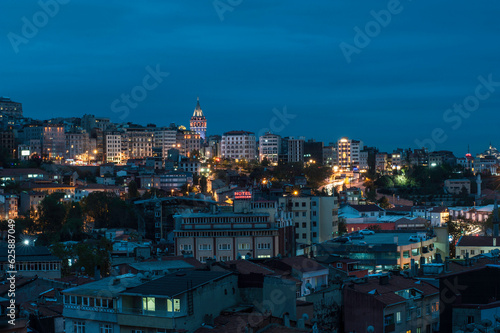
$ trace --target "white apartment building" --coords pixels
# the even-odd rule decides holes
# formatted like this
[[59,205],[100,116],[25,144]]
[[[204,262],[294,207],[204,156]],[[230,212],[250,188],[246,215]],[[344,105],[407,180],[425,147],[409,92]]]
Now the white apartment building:
[[297,243],[308,244],[324,242],[333,238],[338,233],[338,201],[336,197],[321,197],[317,196],[313,197],[304,196],[288,196],[279,198],[278,203],[283,210],[292,212],[292,217],[295,224],[296,240]]
[[289,137],[288,140],[288,162],[290,163],[299,162],[303,162],[304,160],[304,149],[305,137],[302,137],[302,136],[297,138],[293,137]]
[[254,132],[240,131],[231,131],[223,134],[221,141],[221,156],[225,158],[235,159],[239,159],[254,160],[257,158],[256,151],[256,138]]
[[122,152],[122,136],[120,132],[111,132],[104,134],[104,148],[105,158],[107,163],[112,163],[121,164],[127,161],[123,159]]
[[176,143],[177,129],[173,128],[168,128],[163,127],[159,128],[152,128],[153,138],[153,147],[162,148],[162,155],[164,159],[168,154],[168,150],[176,147]]
[[272,165],[277,165],[281,146],[281,138],[279,135],[267,133],[259,138],[259,161],[262,162],[266,158]]
[[363,142],[361,141],[349,139],[346,137],[342,137],[344,138],[339,139],[337,143],[338,165],[341,169],[350,169],[354,167],[359,167],[360,159],[360,152],[363,148]]

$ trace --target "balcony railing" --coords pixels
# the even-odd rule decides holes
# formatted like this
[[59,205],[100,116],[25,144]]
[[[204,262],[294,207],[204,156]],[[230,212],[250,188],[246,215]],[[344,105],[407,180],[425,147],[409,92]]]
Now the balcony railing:
[[69,304],[65,304],[64,307],[68,309],[79,310],[97,312],[112,313],[116,313],[117,311],[118,310],[110,308],[106,308],[91,306],[75,305]]

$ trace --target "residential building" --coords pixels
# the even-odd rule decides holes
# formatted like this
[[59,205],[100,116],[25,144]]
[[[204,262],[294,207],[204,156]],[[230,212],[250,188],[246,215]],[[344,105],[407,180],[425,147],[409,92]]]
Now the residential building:
[[218,213],[189,213],[177,215],[175,219],[175,227],[174,234],[176,255],[189,254],[202,262],[214,258],[219,261],[226,261],[244,258],[270,258],[278,254],[278,228],[270,219],[269,213],[244,213],[220,212]]
[[485,321],[492,323],[486,330],[496,330],[498,322],[498,314],[500,310],[500,305],[498,301],[500,298],[500,272],[498,264],[487,264],[481,267],[462,268],[459,272],[442,275],[439,279],[440,308],[439,315],[440,323],[439,332],[446,332],[475,331],[473,330],[485,331]]
[[333,238],[338,232],[338,200],[335,196],[330,197],[324,196],[290,196],[278,198],[278,205],[284,210],[292,213],[293,222],[295,223],[295,238],[297,243],[302,244],[310,244],[327,241]]
[[178,149],[183,156],[192,157],[193,151],[199,151],[201,147],[201,139],[200,134],[194,131],[191,131],[179,129],[176,135],[176,142],[177,146],[176,149]]
[[304,143],[304,160],[305,162],[321,164],[323,163],[323,142],[317,142],[312,139],[309,140],[305,142]]
[[46,194],[42,192],[28,191],[24,191],[20,193],[20,201],[19,210],[20,214],[24,215],[29,216],[30,211],[36,214],[39,206],[41,202],[46,196]]
[[114,131],[107,131],[103,133],[104,143],[104,154],[106,163],[112,163],[121,164],[125,162],[122,155],[122,132]]
[[8,97],[0,97],[0,114],[5,116],[9,116],[17,118],[22,118],[23,116],[22,103],[15,102],[13,101]]
[[41,278],[56,279],[61,278],[61,259],[58,258],[52,255],[48,248],[43,246],[35,246],[31,244],[18,243],[16,247],[15,259],[15,269],[11,269],[9,261],[7,244],[0,244],[0,272],[4,273],[8,271],[17,271],[17,275],[25,277],[34,277],[36,276]]
[[279,155],[281,152],[281,137],[278,135],[270,133],[267,133],[259,138],[259,161],[261,162],[266,159],[273,165],[277,165],[279,160]]
[[500,250],[500,237],[486,236],[467,236],[465,235],[460,237],[456,245],[456,256],[466,257],[467,256],[473,257],[481,254],[490,253],[494,250]]
[[193,115],[190,120],[190,130],[196,133],[200,136],[201,140],[205,141],[206,137],[207,123],[206,117],[204,115],[199,102],[199,98],[197,98],[197,104],[195,109]]
[[444,189],[445,189],[447,193],[456,194],[456,195],[460,194],[465,188],[467,194],[471,194],[471,181],[468,179],[463,178],[465,179],[446,179],[444,182]]
[[0,131],[0,149],[5,150],[11,158],[15,158],[17,154],[16,153],[16,147],[17,149],[16,142],[14,132],[11,130],[7,130],[5,131]]
[[431,206],[413,206],[411,209],[412,216],[419,217],[427,219],[430,223],[432,227],[437,226],[441,226],[445,223],[448,222],[448,218],[450,214],[447,207]]
[[338,164],[339,168],[346,170],[351,170],[352,168],[359,167],[360,161],[360,152],[363,148],[363,141],[354,140],[344,137],[339,139],[337,143]]
[[18,195],[12,194],[5,194],[1,193],[0,196],[0,220],[3,220],[14,219],[18,217],[18,203],[19,199]]
[[65,132],[66,144],[66,150],[64,155],[66,159],[73,159],[88,160],[89,153],[93,153],[90,150],[90,138],[88,133],[84,132]]
[[254,160],[257,158],[256,151],[256,140],[254,132],[240,131],[231,131],[223,134],[221,141],[221,156],[225,158],[236,159]]
[[128,148],[128,158],[130,159],[150,157],[152,156],[153,138],[153,133],[148,131],[144,128],[129,128],[123,136],[122,140]]
[[425,282],[398,276],[383,275],[377,278],[366,278],[361,281],[350,282],[344,288],[343,298],[344,302],[344,332],[366,332],[368,327],[372,327],[374,332],[409,332],[428,333],[437,331],[439,327],[439,289]]
[[151,129],[153,136],[153,148],[159,148],[162,153],[161,158],[164,159],[168,156],[168,150],[176,147],[177,141],[177,127],[155,127]]
[[328,146],[324,146],[323,149],[323,164],[332,167],[336,165],[337,165],[337,157],[338,159],[337,152],[337,146],[332,143],[331,142]]
[[305,137],[301,137],[294,138],[296,137],[288,137],[286,141],[288,146],[287,149],[287,162],[289,163],[304,162],[304,149]]

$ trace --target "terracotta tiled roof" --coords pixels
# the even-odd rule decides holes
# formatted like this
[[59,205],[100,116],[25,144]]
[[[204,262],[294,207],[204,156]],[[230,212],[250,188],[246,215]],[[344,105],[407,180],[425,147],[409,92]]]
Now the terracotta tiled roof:
[[413,288],[422,292],[424,296],[431,295],[439,292],[439,289],[425,282],[406,278],[399,276],[392,276],[387,284],[382,285],[379,283],[379,279],[373,278],[368,278],[368,283],[354,284],[346,288],[351,288],[361,293],[368,294],[373,294],[374,297],[381,302],[387,305],[393,304],[405,301],[406,299],[394,293],[395,292],[411,288]]

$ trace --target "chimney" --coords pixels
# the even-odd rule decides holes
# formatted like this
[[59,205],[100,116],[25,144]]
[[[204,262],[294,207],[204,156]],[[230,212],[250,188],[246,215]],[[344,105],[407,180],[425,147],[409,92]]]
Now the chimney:
[[497,236],[493,237],[493,247],[496,247],[497,245],[496,239],[497,241],[496,237],[498,237]]

